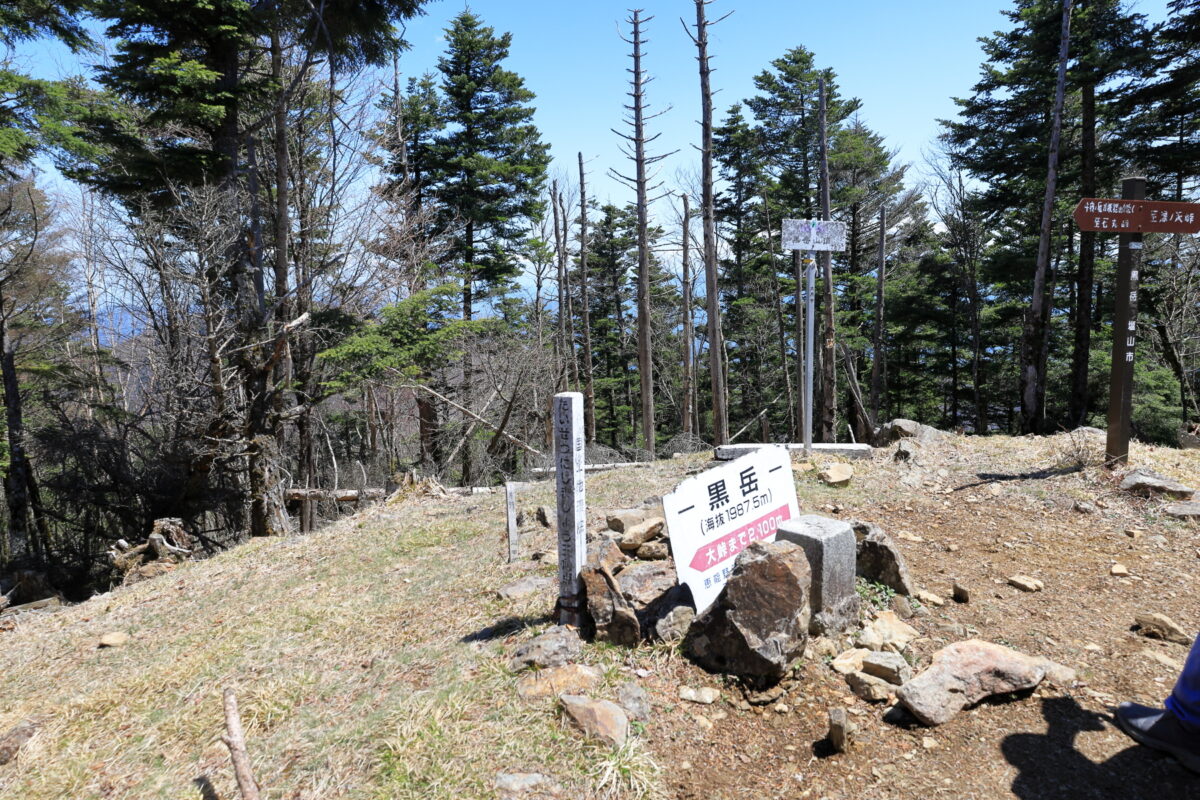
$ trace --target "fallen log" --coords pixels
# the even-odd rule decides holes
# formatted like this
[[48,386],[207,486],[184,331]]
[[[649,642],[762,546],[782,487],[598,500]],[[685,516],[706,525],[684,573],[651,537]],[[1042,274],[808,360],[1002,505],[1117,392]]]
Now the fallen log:
[[285,500],[290,503],[308,500],[342,502],[354,502],[376,500],[381,500],[386,496],[384,489],[366,489],[362,490],[346,489],[336,489],[332,490],[316,489],[295,488],[285,490]]

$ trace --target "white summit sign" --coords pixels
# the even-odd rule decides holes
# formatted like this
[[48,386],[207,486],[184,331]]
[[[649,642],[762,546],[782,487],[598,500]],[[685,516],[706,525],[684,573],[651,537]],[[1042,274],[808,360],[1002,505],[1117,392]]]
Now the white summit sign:
[[782,245],[784,250],[817,251],[843,252],[846,248],[846,224],[839,221],[784,219],[782,225]]
[[800,515],[789,453],[784,447],[769,446],[688,479],[663,498],[666,523],[679,581],[691,589],[697,612],[702,613],[715,601],[729,577],[737,556],[753,541],[773,541],[780,524]]

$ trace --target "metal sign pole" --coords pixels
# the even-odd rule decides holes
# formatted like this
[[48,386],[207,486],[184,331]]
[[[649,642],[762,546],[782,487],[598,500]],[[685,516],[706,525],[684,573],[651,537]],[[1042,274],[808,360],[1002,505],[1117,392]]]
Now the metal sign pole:
[[[1136,337],[1138,285],[1144,235],[1140,233],[1120,233],[1118,240],[1119,246],[1115,306],[1106,450],[1106,460],[1110,466],[1127,463],[1131,430],[1132,399]],[[1122,180],[1122,200],[1141,200],[1145,198],[1146,178],[1133,177]]]
[[806,335],[805,339],[804,400],[803,441],[805,458],[811,458],[812,452],[813,383],[813,370],[815,327],[815,251],[809,250],[806,261]]

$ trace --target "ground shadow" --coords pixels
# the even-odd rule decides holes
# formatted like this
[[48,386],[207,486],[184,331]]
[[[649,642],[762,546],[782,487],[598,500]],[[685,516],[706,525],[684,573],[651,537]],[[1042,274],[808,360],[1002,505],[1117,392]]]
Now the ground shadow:
[[523,629],[552,622],[554,618],[552,614],[540,614],[542,615],[509,616],[479,630],[464,636],[460,639],[460,643],[482,642],[505,638]]
[[1042,712],[1048,726],[1045,733],[1020,733],[1007,736],[1000,745],[1004,756],[1019,772],[1012,785],[1012,793],[1022,800],[1143,800],[1182,800],[1198,797],[1200,777],[1189,772],[1172,759],[1130,741],[1130,746],[1098,765],[1078,751],[1074,740],[1080,732],[1105,730],[1107,725],[1115,725],[1111,716],[1085,710],[1071,697],[1043,699]]
[[996,473],[982,472],[976,473],[977,482],[956,487],[954,491],[961,491],[978,487],[991,483],[1024,480],[1043,480],[1077,473],[1083,471],[1083,466],[1079,465],[1074,466],[1039,470],[1020,473]]
[[202,800],[221,800],[207,775],[201,775],[193,780],[193,784],[198,788]]

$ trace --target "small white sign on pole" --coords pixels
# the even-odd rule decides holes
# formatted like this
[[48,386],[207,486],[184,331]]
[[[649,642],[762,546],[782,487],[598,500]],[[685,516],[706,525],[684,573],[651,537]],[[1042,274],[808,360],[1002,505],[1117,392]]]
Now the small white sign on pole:
[[784,219],[782,229],[782,245],[785,250],[820,251],[831,251],[840,252],[846,250],[846,223],[836,221]]
[[729,577],[737,556],[753,541],[773,541],[779,524],[800,515],[789,453],[783,446],[766,447],[688,479],[663,498],[667,529],[679,581],[690,587],[698,614],[702,613],[715,601]]

